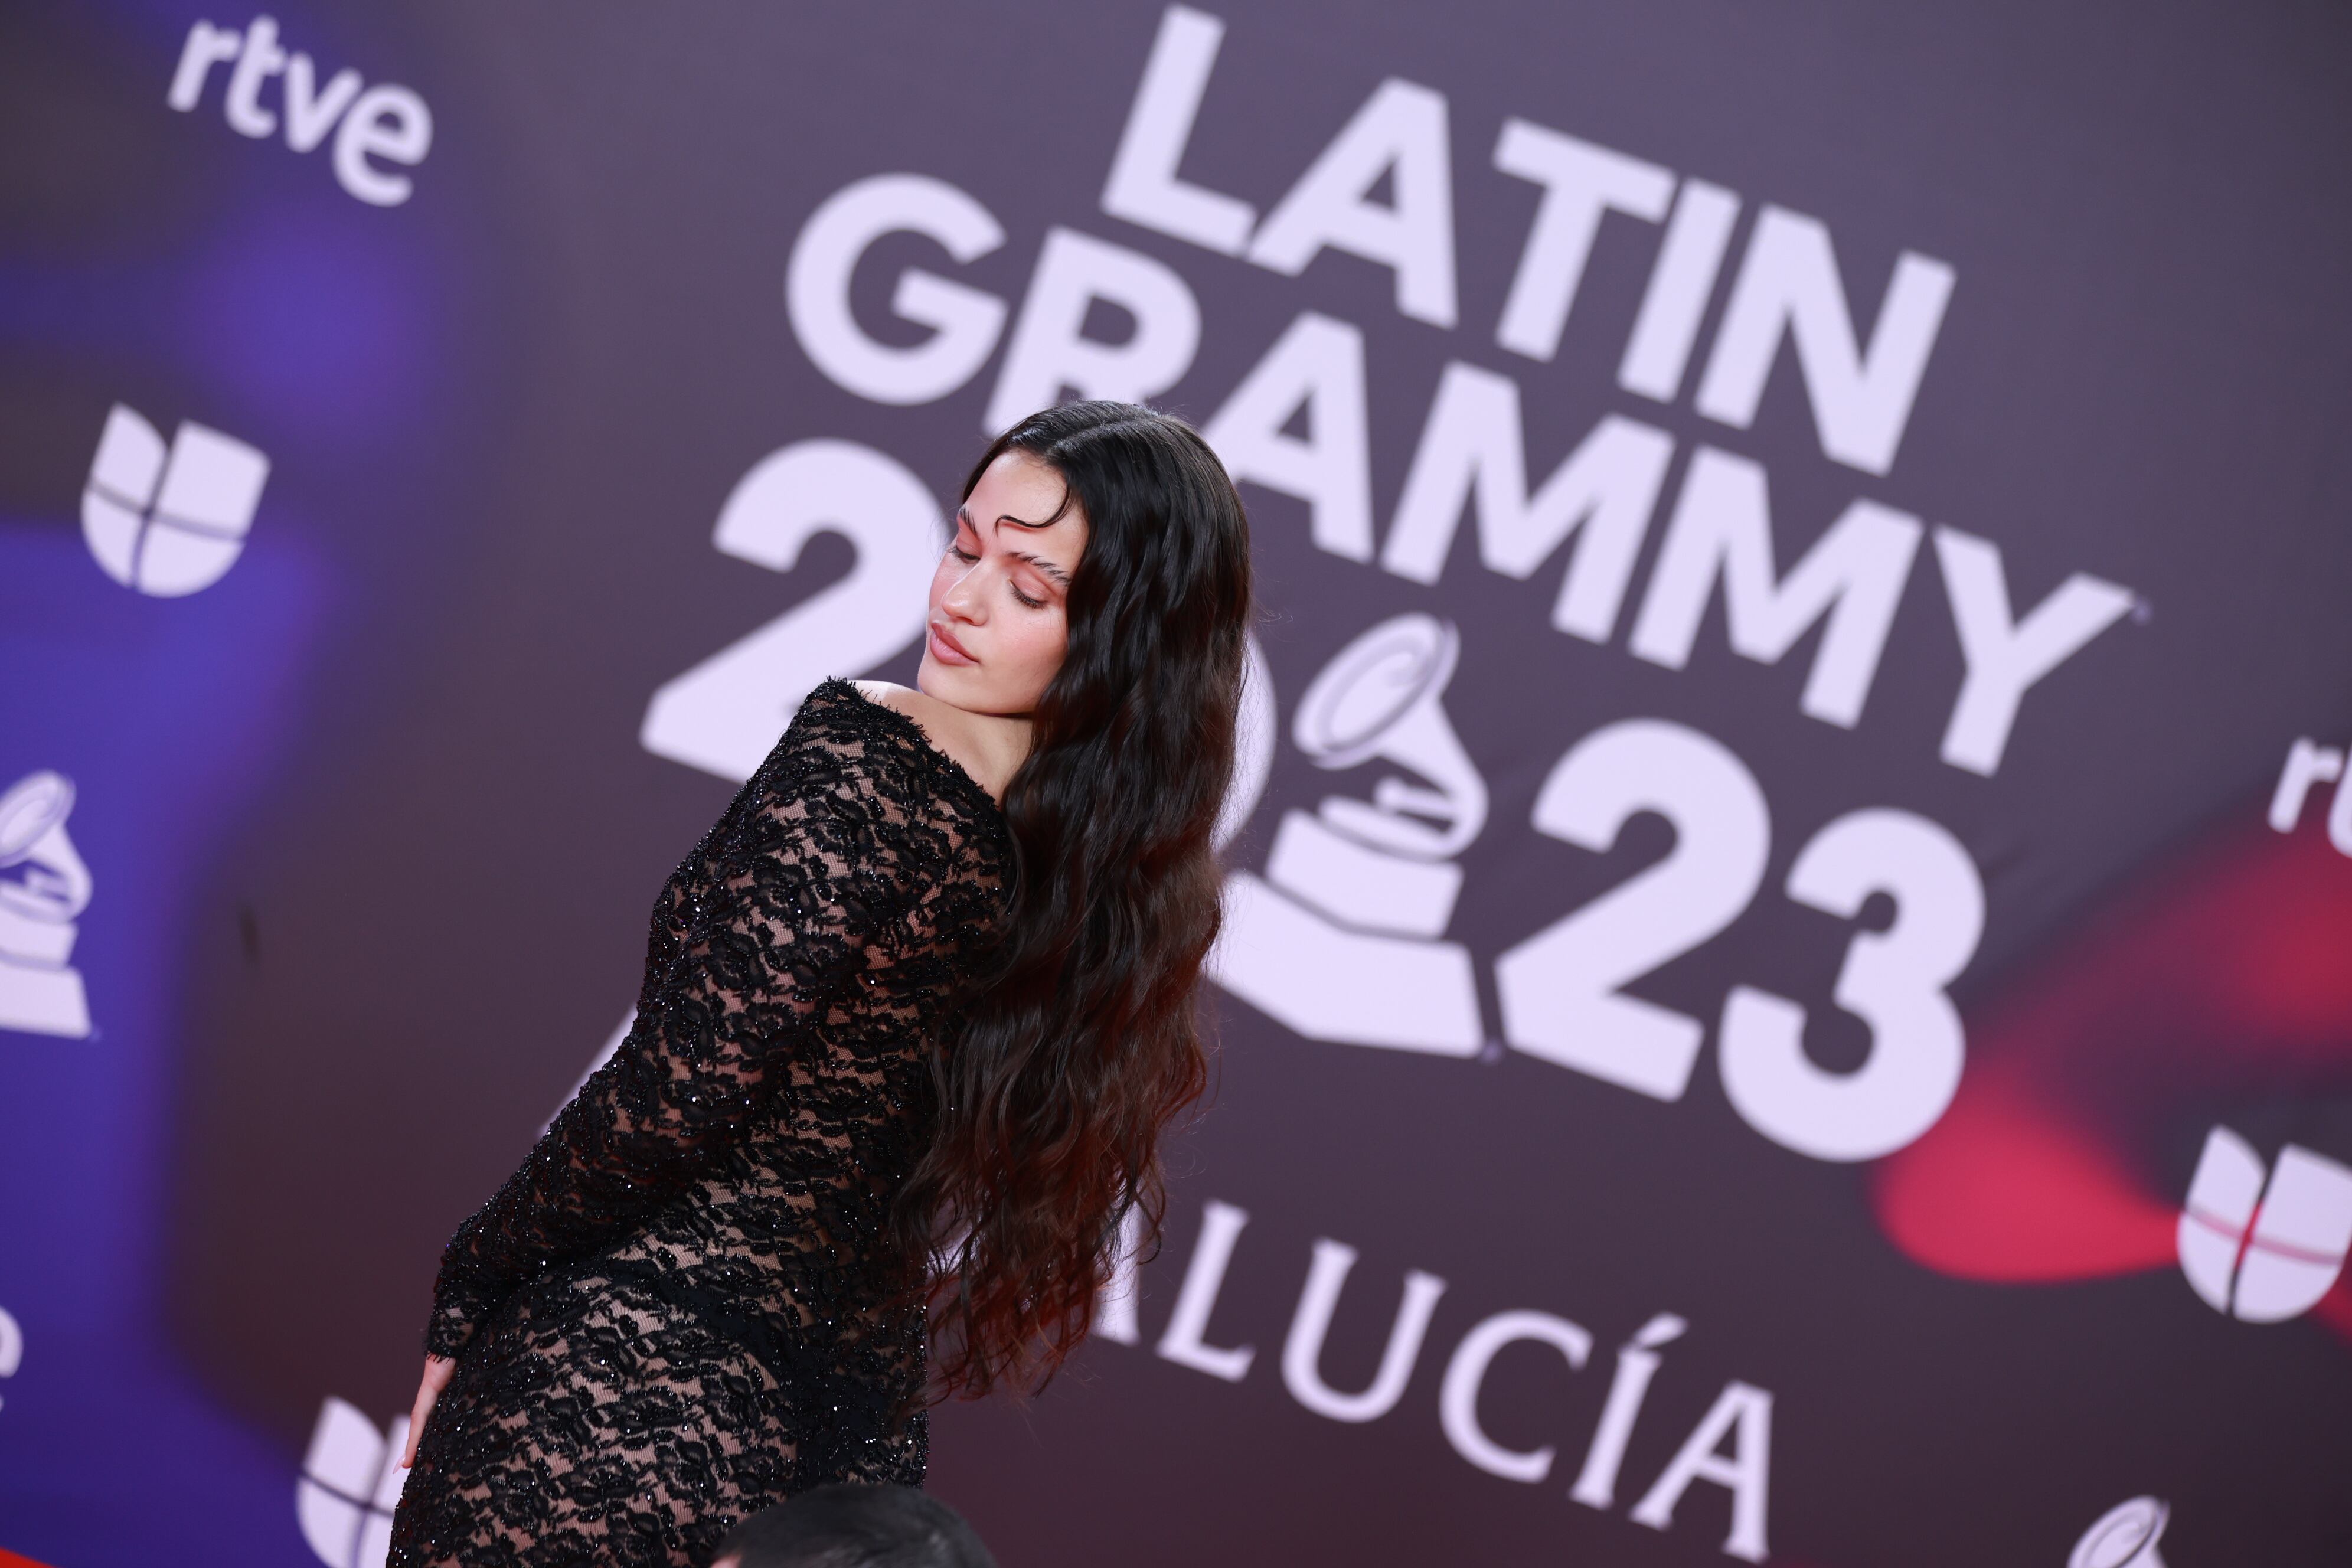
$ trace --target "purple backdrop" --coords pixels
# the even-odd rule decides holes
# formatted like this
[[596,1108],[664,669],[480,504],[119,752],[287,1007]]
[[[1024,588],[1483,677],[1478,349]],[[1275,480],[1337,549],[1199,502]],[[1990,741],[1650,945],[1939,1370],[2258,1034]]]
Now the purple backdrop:
[[1066,393],[1150,398],[1207,428],[1251,501],[1265,610],[1213,999],[1223,1047],[1213,1106],[1176,1144],[1168,1246],[1128,1271],[1079,1364],[1039,1400],[943,1410],[931,1479],[1013,1564],[1379,1562],[2154,1566],[2352,1562],[2352,531],[2347,531],[2352,19],[2326,5],[869,5],[211,10],[173,3],[18,6],[0,23],[0,1546],[67,1568],[171,1562],[375,1568],[436,1256],[624,1024],[653,891],[820,677],[908,678],[943,500],[991,426]]

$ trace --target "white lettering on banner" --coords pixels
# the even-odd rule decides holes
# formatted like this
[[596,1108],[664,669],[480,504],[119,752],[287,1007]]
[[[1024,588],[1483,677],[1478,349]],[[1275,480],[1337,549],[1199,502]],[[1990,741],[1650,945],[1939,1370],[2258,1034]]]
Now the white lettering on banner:
[[1518,388],[1509,378],[1456,362],[1446,366],[1415,453],[1381,561],[1386,570],[1412,580],[1434,584],[1443,571],[1465,504],[1474,504],[1481,560],[1487,568],[1524,581],[1574,535],[1574,547],[1551,617],[1555,627],[1596,644],[1610,641],[1673,450],[1672,439],[1658,430],[1613,415],[1605,416],[1532,495],[1528,484]]
[[1464,1458],[1490,1474],[1522,1483],[1539,1483],[1549,1476],[1557,1450],[1551,1444],[1523,1451],[1505,1447],[1489,1437],[1479,1419],[1476,1402],[1494,1357],[1508,1344],[1529,1342],[1548,1343],[1559,1350],[1572,1371],[1581,1371],[1590,1356],[1591,1336],[1579,1325],[1551,1314],[1529,1310],[1513,1310],[1492,1315],[1466,1332],[1449,1361],[1440,1390],[1440,1425],[1449,1442]]
[[235,61],[223,98],[224,120],[247,138],[266,138],[278,130],[281,117],[261,104],[261,90],[270,79],[283,76],[285,142],[299,154],[311,152],[339,125],[330,160],[335,177],[348,194],[370,205],[387,206],[404,204],[413,193],[412,178],[380,168],[372,160],[413,167],[422,162],[431,148],[434,122],[423,99],[407,87],[385,84],[363,89],[360,72],[346,67],[319,88],[316,65],[306,53],[280,48],[277,23],[267,15],[255,17],[241,33],[199,20],[190,28],[166,96],[170,108],[185,113],[197,107],[215,67]]
[[[1701,414],[1743,430],[1752,424],[1784,336],[1792,341],[1824,456],[1877,476],[1891,469],[1957,277],[1949,264],[1906,250],[1899,256],[1865,350],[1860,343],[1827,227],[1817,219],[1768,205],[1759,215],[1695,405]],[[1399,313],[1447,329],[1458,321],[1447,100],[1428,87],[1391,78],[1380,85],[1260,226],[1244,252],[1253,262],[1297,277],[1323,248],[1339,248],[1393,268]],[[1647,162],[1517,119],[1507,121],[1494,159],[1497,170],[1546,186],[1496,332],[1499,345],[1545,362],[1551,359],[1603,214],[1613,209],[1651,222],[1666,216],[1674,174]],[[1221,19],[1180,5],[1166,11],[1104,191],[1103,211],[1222,254],[1235,254],[1253,215],[1244,202],[1175,180],[1224,31]],[[1626,389],[1667,401],[1676,395],[1738,208],[1736,195],[1700,181],[1683,181],[1619,375]],[[1366,199],[1383,178],[1391,182],[1391,205]]]
[[2294,741],[2267,811],[2267,823],[2275,832],[2285,834],[2295,830],[2312,790],[2323,784],[2337,784],[2325,821],[2330,843],[2340,853],[2352,857],[2352,791],[2340,784],[2346,772],[2347,751],[2340,747],[2323,747],[2306,736]]
[[1685,374],[1741,205],[1735,194],[1695,178],[1683,180],[1620,365],[1618,382],[1623,389],[1664,404],[1678,399]]
[[[215,66],[237,59],[245,37],[237,29],[218,27],[200,19],[190,27],[166,97],[169,107],[183,112],[193,110],[199,101],[206,79]],[[275,21],[268,24],[268,36],[274,40]],[[268,133],[266,125],[259,134]]]
[[1792,341],[1824,454],[1840,462],[1882,477],[1890,470],[1942,321],[1956,275],[1948,264],[1906,251],[1899,256],[1866,353],[1857,347],[1853,319],[1826,226],[1818,220],[1768,205],[1760,211],[1696,400],[1697,412],[1743,430],[1752,423],[1784,332]]
[[1609,1392],[1584,1462],[1570,1494],[1574,1500],[1604,1511],[1614,1504],[1616,1484],[1631,1436],[1652,1381],[1663,1360],[1657,1351],[1683,1335],[1687,1330],[1686,1321],[1674,1313],[1661,1313],[1653,1317],[1620,1349]]
[[361,73],[346,67],[331,79],[323,91],[317,91],[312,63],[309,56],[297,50],[289,62],[285,78],[286,140],[290,149],[300,153],[314,150],[324,139],[327,132],[352,109],[362,89]]
[[999,249],[1006,237],[996,217],[982,204],[947,182],[919,174],[884,174],[853,183],[824,201],[808,219],[793,248],[784,282],[788,318],[809,360],[838,385],[871,402],[897,405],[924,404],[949,395],[970,381],[993,350],[1008,312],[1002,299],[915,268],[900,274],[891,309],[903,319],[933,331],[928,341],[910,346],[884,344],[864,332],[852,313],[848,290],[856,265],[877,238],[892,233],[915,233],[935,241],[958,263],[969,263]]
[[[1671,1527],[1673,1511],[1694,1479],[1708,1480],[1727,1488],[1732,1492],[1732,1523],[1723,1549],[1727,1554],[1759,1563],[1769,1555],[1765,1536],[1772,1396],[1768,1392],[1737,1381],[1725,1386],[1714,1405],[1630,1515],[1634,1521],[1662,1531]],[[1727,1456],[1716,1451],[1727,1436],[1735,1439],[1736,1450]]]
[[[1369,433],[1361,332],[1350,324],[1309,310],[1299,315],[1202,428],[1235,483],[1255,482],[1308,502],[1311,536],[1318,548],[1347,559],[1370,562],[1373,553]],[[1286,426],[1303,413],[1307,432],[1303,438],[1285,434]]]
[[[1190,368],[1200,340],[1200,309],[1188,285],[1168,266],[1142,254],[1058,226],[1049,230],[982,423],[992,437],[1033,412],[1070,396],[1142,402],[1174,385]],[[1125,310],[1136,324],[1126,341],[1113,344],[1083,334],[1091,306],[1098,300]]]
[[[1538,489],[1529,491],[1517,384],[1497,373],[1454,362],[1436,387],[1383,552],[1373,534],[1365,341],[1353,323],[1302,311],[1222,404],[1204,429],[1234,478],[1306,500],[1319,549],[1432,584],[1442,575],[1465,503],[1475,506],[1483,563],[1524,577],[1577,535],[1552,620],[1559,629],[1595,643],[1612,638],[1673,446],[1663,431],[1607,415]],[[1692,459],[1628,646],[1637,658],[1684,668],[1719,579],[1734,651],[1772,664],[1827,620],[1801,710],[1843,728],[1858,724],[1923,530],[1914,515],[1858,498],[1782,580],[1776,575],[1764,470],[1751,460],[1704,447]],[[1826,231],[1816,220],[1769,207],[1759,217],[1701,394],[1701,408],[1745,426],[1783,337],[1793,339],[1829,454],[1885,472],[1939,326],[1950,268],[1906,253],[1867,353],[1857,349]],[[849,317],[846,281],[868,243],[896,227],[930,234],[961,260],[1002,243],[996,220],[965,192],[919,175],[890,175],[855,184],[817,209],[794,245],[787,307],[811,359],[840,385],[875,402],[912,403],[944,397],[975,375],[1003,332],[1003,300],[918,270],[901,277],[895,308],[935,334],[912,349],[874,343]],[[1180,276],[1156,259],[1058,226],[1046,235],[983,418],[992,431],[1066,395],[1148,399],[1183,377],[1200,342],[1199,303]],[[1423,192],[1416,234],[1446,231],[1443,273],[1451,292],[1450,186],[1423,166],[1444,140],[1444,104],[1436,94],[1394,80],[1384,85],[1260,229],[1249,254],[1297,268],[1327,243],[1392,261],[1401,283],[1438,276],[1435,249],[1396,240],[1408,187]],[[1989,775],[1998,769],[2023,694],[2136,604],[2126,589],[2078,573],[2021,622],[2012,622],[1996,546],[1943,528],[1936,542],[1968,669],[1939,754],[1950,764]],[[1603,210],[1655,213],[1663,170],[1517,120],[1496,147],[1503,166],[1547,186],[1498,332],[1532,354],[1563,321]],[[1105,199],[1106,211],[1217,249],[1229,247],[1248,216],[1238,201],[1173,179],[1223,27],[1216,19],[1178,6],[1168,12]],[[1675,397],[1739,205],[1731,193],[1684,179],[1620,371],[1626,387]],[[1087,336],[1088,315],[1098,301],[1134,321],[1121,342]],[[1360,190],[1393,174],[1398,205],[1365,207]]]
[[[1858,723],[1924,531],[1916,517],[1867,500],[1853,500],[1783,579],[1776,574],[1765,470],[1751,460],[1702,446],[1691,461],[1628,645],[1635,656],[1673,669],[1686,666],[1717,582],[1723,584],[1731,647],[1747,658],[1774,664],[1825,616],[1828,624],[1799,706],[1806,714],[1848,729]],[[1554,626],[1589,641],[1609,640],[1673,447],[1662,431],[1609,415],[1532,496],[1528,491],[1517,385],[1499,374],[1455,363],[1444,373],[1406,480],[1381,564],[1399,575],[1434,584],[1443,574],[1466,495],[1475,508],[1483,564],[1524,578],[1573,533],[1584,531],[1554,610]],[[1308,501],[1317,547],[1352,561],[1371,559],[1369,439],[1361,331],[1311,310],[1294,321],[1204,429],[1234,477]],[[1937,549],[1968,668],[1940,754],[1947,763],[1989,775],[1997,770],[2024,693],[2136,605],[2127,590],[2078,573],[2020,623],[2011,624],[1998,548],[1956,530],[1937,530]],[[1303,411],[1309,429],[1303,438],[1286,432]]]
[[2125,588],[2082,573],[2073,574],[2021,620],[2013,619],[2000,549],[1990,542],[1941,527],[1936,536],[1937,553],[1968,670],[1943,740],[1940,755],[1948,763],[1990,777],[2000,766],[2024,692],[2136,606],[2135,597]]
[[[1359,1252],[1328,1237],[1317,1240],[1286,1342],[1282,1368],[1283,1386],[1301,1406],[1338,1422],[1364,1423],[1387,1417],[1402,1405],[1445,1281],[1420,1269],[1406,1270],[1397,1311],[1370,1384],[1360,1394],[1339,1394],[1324,1382],[1319,1365],[1328,1328]],[[1694,1482],[1711,1481],[1731,1493],[1731,1525],[1722,1551],[1751,1563],[1766,1559],[1773,1394],[1747,1382],[1731,1379],[1627,1516],[1659,1531],[1672,1528],[1675,1510]],[[1439,1427],[1454,1452],[1486,1474],[1525,1485],[1549,1479],[1559,1451],[1557,1443],[1513,1447],[1489,1432],[1478,1408],[1491,1367],[1505,1349],[1523,1343],[1549,1346],[1559,1353],[1571,1375],[1583,1371],[1593,1349],[1591,1333],[1574,1321],[1539,1310],[1513,1310],[1492,1314],[1475,1323],[1447,1355],[1437,1397]],[[1158,1355],[1234,1384],[1245,1381],[1255,1351],[1211,1347],[1203,1336],[1248,1214],[1213,1198],[1205,1204],[1202,1228]],[[1661,1361],[1657,1350],[1687,1331],[1684,1318],[1661,1312],[1646,1321],[1620,1352],[1612,1385],[1570,1498],[1590,1508],[1612,1510],[1631,1438]],[[1122,1332],[1099,1335],[1118,1343],[1138,1343],[1141,1334],[1129,1306],[1114,1321]],[[1097,1322],[1106,1321],[1113,1288],[1134,1300],[1132,1283],[1117,1282],[1106,1291]]]
[[[1531,816],[1538,834],[1604,853],[1634,815],[1664,816],[1675,833],[1668,858],[1507,947],[1494,961],[1499,1027],[1484,1017],[1473,952],[1449,938],[1465,884],[1459,856],[1486,823],[1486,781],[1443,708],[1461,636],[1440,617],[1411,611],[1367,630],[1330,660],[1299,703],[1293,742],[1318,767],[1391,766],[1369,790],[1282,813],[1261,868],[1229,871],[1225,925],[1208,968],[1219,984],[1305,1038],[1466,1058],[1509,1047],[1666,1101],[1682,1098],[1706,1043],[1707,1021],[1627,994],[1629,986],[1722,932],[1754,903],[1770,852],[1770,811],[1751,770],[1717,739],[1659,717],[1601,725],[1567,749]],[[1741,659],[1770,666],[1812,644],[1798,710],[1843,730],[1861,726],[1927,528],[1917,514],[1856,495],[1800,551],[1773,524],[1766,468],[1711,444],[1696,447],[1669,504],[1675,441],[1664,430],[1611,411],[1561,437],[1528,429],[1516,378],[1456,358],[1437,376],[1384,541],[1375,531],[1367,342],[1358,323],[1302,309],[1217,404],[1203,429],[1236,480],[1301,500],[1319,552],[1434,587],[1454,561],[1467,512],[1481,569],[1524,581],[1559,562],[1549,624],[1587,644],[1621,647],[1653,667],[1687,669],[1719,595],[1726,643]],[[1738,194],[1555,129],[1500,115],[1493,168],[1540,191],[1493,330],[1499,348],[1538,363],[1554,361],[1596,248],[1623,241],[1609,214],[1661,227],[1615,384],[1747,429],[1787,342],[1826,458],[1882,477],[1894,465],[1955,286],[1948,264],[1905,250],[1864,332],[1824,223],[1763,203],[1725,284],[1743,201]],[[923,174],[859,180],[813,211],[787,267],[787,312],[813,363],[846,391],[875,404],[932,402],[969,384],[1003,347],[984,416],[992,431],[1066,395],[1145,399],[1190,372],[1203,326],[1191,286],[1163,260],[1058,225],[1045,231],[1017,312],[996,294],[913,269],[898,279],[893,310],[932,333],[910,348],[871,341],[849,312],[851,276],[880,235],[921,233],[963,263],[1003,247],[1003,229],[972,195]],[[1808,1010],[1761,984],[1729,985],[1715,1016],[1719,1068],[1733,1108],[1760,1133],[1812,1159],[1867,1160],[1916,1139],[1951,1100],[1967,1046],[1946,988],[1975,953],[1984,912],[1980,875],[1952,835],[1911,813],[1874,806],[1838,817],[1800,849],[1785,894],[1851,923],[1876,892],[1896,902],[1893,927],[1853,930],[1832,1001],[1869,1027],[1870,1053],[1854,1071],[1822,1072],[1804,1051]],[[1164,10],[1099,197],[1105,215],[1294,277],[1331,248],[1391,268],[1402,316],[1450,330],[1459,320],[1448,100],[1426,85],[1382,80],[1266,213],[1181,173],[1228,29],[1219,17],[1181,5]],[[936,520],[917,482],[888,458],[864,453],[883,479],[832,505],[860,546],[859,574],[656,692],[644,734],[649,749],[740,778],[816,675],[888,655],[920,629],[913,540]],[[2078,572],[2019,617],[1998,546],[1946,526],[1933,539],[1963,665],[1938,756],[1976,775],[1998,772],[2028,693],[2138,604],[2126,588]],[[1261,662],[1252,665],[1249,765],[1218,830],[1223,843],[1243,826],[1270,765],[1275,718]],[[1202,1318],[1178,1323],[1162,1352],[1239,1376],[1248,1348],[1210,1345]],[[784,570],[818,520],[779,516],[766,565]],[[2328,760],[2316,747],[2279,789],[2299,805]],[[226,46],[192,34],[189,94]],[[891,621],[884,578],[905,583],[905,621]],[[802,633],[839,616],[848,642]],[[2341,838],[2352,846],[2352,800],[2339,794]],[[1727,293],[1712,344],[1703,342],[1716,293]],[[1662,537],[1642,579],[1653,517]]]
[[1286,1386],[1303,1407],[1338,1422],[1364,1423],[1386,1415],[1402,1398],[1445,1281],[1418,1269],[1410,1272],[1371,1384],[1359,1394],[1343,1394],[1326,1384],[1319,1370],[1323,1347],[1346,1280],[1360,1256],[1354,1247],[1324,1237],[1315,1243],[1312,1265],[1285,1342],[1282,1368]]
[[224,99],[224,118],[232,128],[249,138],[268,137],[276,129],[277,116],[258,106],[260,86],[269,78],[282,72],[288,55],[277,46],[277,26],[272,17],[257,16],[246,30]]
[[[1446,100],[1426,87],[1393,79],[1382,82],[1267,217],[1248,247],[1248,260],[1289,276],[1298,276],[1325,247],[1341,250],[1393,268],[1397,310],[1406,316],[1448,329],[1457,321],[1450,149]],[[1368,194],[1384,178],[1391,182],[1392,205],[1370,202]]]
[[1244,201],[1180,180],[1178,171],[1225,29],[1222,20],[1181,5],[1166,9],[1116,153],[1100,203],[1106,213],[1228,256],[1241,255],[1255,221],[1255,210]]
[[1897,912],[1886,929],[1856,931],[1834,987],[1835,1001],[1871,1027],[1871,1054],[1862,1068],[1834,1074],[1815,1065],[1803,1047],[1806,1009],[1753,986],[1735,986],[1725,999],[1718,1061],[1727,1095],[1745,1121],[1783,1146],[1824,1161],[1873,1160],[1912,1142],[1937,1121],[1958,1090],[1967,1053],[1963,1023],[1945,989],[1972,958],[1982,931],[1985,899],[1977,868],[1962,846],[1942,826],[1908,812],[1879,809],[1853,812],[1825,826],[1801,851],[1788,877],[1786,893],[1795,902],[1851,921],[1874,894],[1892,896]]
[[1219,1347],[1209,1344],[1205,1336],[1236,1240],[1250,1217],[1245,1210],[1213,1200],[1205,1207],[1201,1236],[1186,1270],[1174,1310],[1155,1352],[1160,1357],[1228,1382],[1238,1383],[1245,1376],[1255,1358],[1254,1346]]
[[1694,455],[1630,639],[1632,653],[1675,670],[1686,666],[1716,582],[1721,581],[1729,643],[1736,653],[1762,663],[1776,663],[1824,616],[1828,623],[1800,703],[1803,713],[1848,729],[1858,721],[1919,542],[1918,521],[1867,500],[1855,500],[1782,580],[1776,580],[1764,469],[1758,464],[1703,446]]
[[1622,986],[1714,937],[1748,908],[1761,880],[1770,846],[1769,810],[1752,773],[1721,743],[1686,727],[1657,720],[1630,720],[1609,726],[1580,741],[1556,764],[1538,796],[1531,822],[1540,833],[1596,852],[1607,852],[1634,814],[1663,815],[1675,829],[1675,844],[1665,858],[1500,955],[1494,965],[1506,1040],[1523,1051],[1665,1101],[1683,1095],[1705,1035],[1698,1020],[1622,993]]
[[850,574],[659,688],[649,701],[639,736],[646,750],[737,782],[748,777],[770,752],[803,698],[828,675],[864,675],[922,635],[929,582],[945,539],[940,514],[926,486],[897,460],[867,447],[840,440],[810,440],[786,447],[753,466],[726,499],[712,538],[719,551],[777,572],[790,571],[814,533],[830,530],[847,537],[858,552]]
[[[1502,953],[1494,964],[1506,1041],[1517,1049],[1668,1102],[1681,1099],[1705,1037],[1698,1019],[1622,993],[1622,987],[1724,931],[1752,901],[1769,856],[1769,813],[1759,786],[1738,757],[1701,732],[1662,720],[1628,720],[1583,739],[1557,763],[1538,796],[1532,823],[1547,836],[1604,853],[1636,812],[1656,812],[1675,826],[1675,845],[1664,858]],[[1839,1005],[1871,1026],[1872,1052],[1861,1068],[1836,1074],[1817,1068],[1804,1051],[1805,1008],[1758,987],[1733,986],[1724,1004],[1719,1065],[1729,1101],[1752,1128],[1792,1151],[1829,1162],[1876,1158],[1916,1140],[1941,1114],[1957,1089],[1966,1057],[1963,1026],[1944,988],[1966,967],[1982,933],[1984,899],[1975,863],[1945,828],[1908,812],[1870,808],[1829,823],[1800,851],[1786,886],[1791,900],[1852,921],[1874,894],[1891,895],[1897,910],[1892,926],[1854,932],[1833,994]]]
[[1675,177],[1664,168],[1516,118],[1506,121],[1493,159],[1496,170],[1542,184],[1544,191],[1496,331],[1497,344],[1543,363],[1553,359],[1603,216],[1612,210],[1654,223],[1664,217],[1675,189]]
[[93,881],[66,827],[75,799],[72,783],[60,773],[44,770],[25,776],[0,795],[0,1028],[68,1038],[87,1038],[93,1030],[83,978],[69,962],[79,933],[76,922],[92,897]]

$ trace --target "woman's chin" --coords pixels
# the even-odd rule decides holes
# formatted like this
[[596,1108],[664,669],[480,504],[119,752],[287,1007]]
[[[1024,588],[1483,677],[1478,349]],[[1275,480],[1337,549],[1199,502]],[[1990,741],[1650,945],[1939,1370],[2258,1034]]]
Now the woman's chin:
[[967,710],[985,711],[985,682],[973,679],[980,674],[976,667],[950,665],[927,649],[919,666],[915,680],[917,689],[936,700]]

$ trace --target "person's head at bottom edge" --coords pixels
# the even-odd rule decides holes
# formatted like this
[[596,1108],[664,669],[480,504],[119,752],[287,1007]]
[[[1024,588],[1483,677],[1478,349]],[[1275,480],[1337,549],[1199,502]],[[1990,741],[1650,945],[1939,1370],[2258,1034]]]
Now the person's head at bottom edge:
[[743,1521],[721,1542],[710,1568],[996,1568],[995,1562],[971,1528],[950,1507],[917,1489],[899,1485],[833,1484],[817,1488]]

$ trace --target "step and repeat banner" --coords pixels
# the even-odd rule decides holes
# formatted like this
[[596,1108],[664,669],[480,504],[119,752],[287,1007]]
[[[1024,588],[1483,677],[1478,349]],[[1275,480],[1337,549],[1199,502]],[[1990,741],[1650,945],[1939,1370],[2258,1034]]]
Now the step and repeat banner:
[[123,3],[13,6],[0,21],[0,1546],[58,1565],[381,1563],[436,1256],[625,1024],[653,892],[822,677],[908,678],[950,488],[992,430],[1067,395],[1150,400],[1202,426],[1249,500],[1263,597],[1213,987],[1221,1058],[1213,1105],[1176,1141],[1166,1245],[1130,1258],[1078,1363],[1041,1398],[943,1410],[931,1482],[1014,1564],[1424,1563],[2103,1568],[2352,1563],[2352,462],[2350,17],[2292,5],[1387,3],[274,6]]

